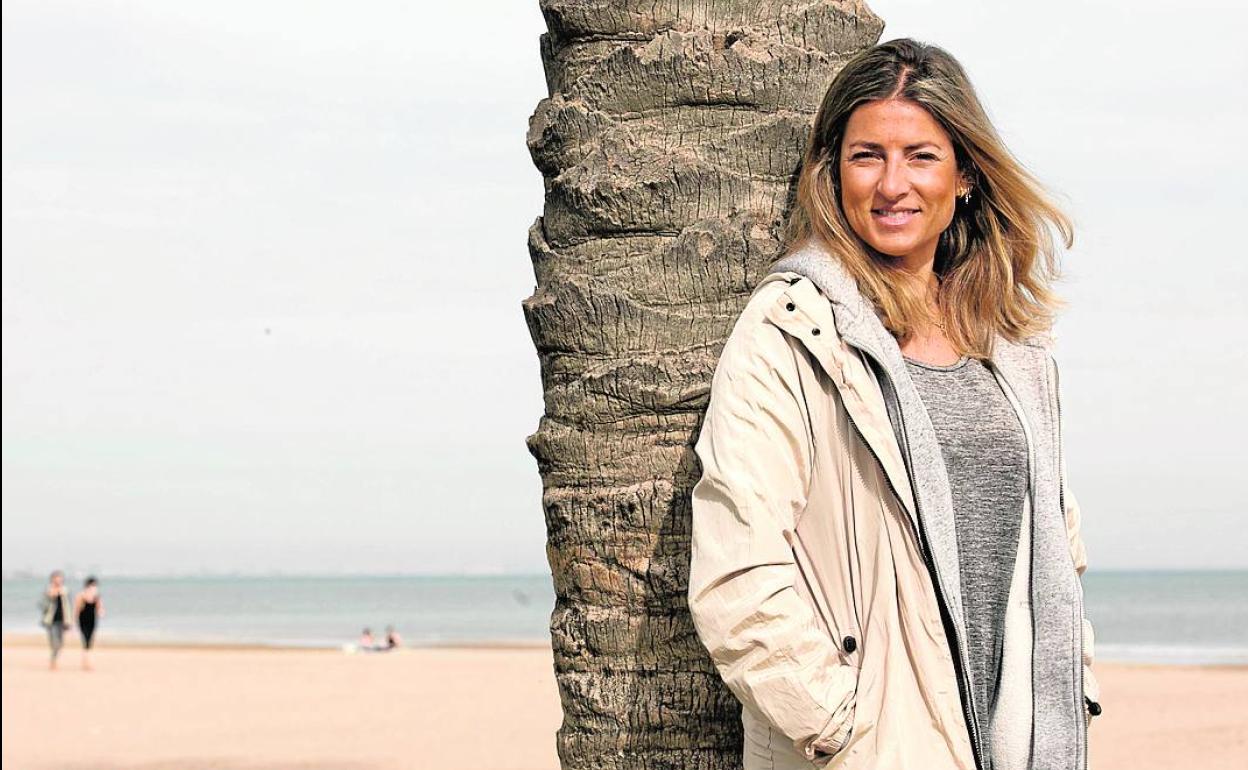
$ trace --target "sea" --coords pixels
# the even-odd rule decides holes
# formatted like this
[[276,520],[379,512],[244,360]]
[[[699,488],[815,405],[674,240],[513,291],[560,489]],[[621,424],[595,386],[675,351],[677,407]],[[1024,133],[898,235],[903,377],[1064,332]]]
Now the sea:
[[[379,637],[392,625],[407,645],[548,643],[554,595],[550,574],[477,575],[273,576],[98,576],[106,615],[99,625],[99,642],[115,640],[203,644],[231,644],[333,648],[349,647],[366,627]],[[1083,575],[1086,614],[1094,625],[1096,660],[1180,664],[1248,664],[1248,570],[1204,571],[1089,571]],[[7,633],[41,633],[36,604],[46,579],[39,577],[8,577],[3,580],[3,631]],[[72,591],[82,584],[71,576]]]

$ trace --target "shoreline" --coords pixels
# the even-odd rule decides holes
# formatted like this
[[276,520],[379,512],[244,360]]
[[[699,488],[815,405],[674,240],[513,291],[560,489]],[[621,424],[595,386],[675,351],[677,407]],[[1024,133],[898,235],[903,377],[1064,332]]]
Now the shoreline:
[[[342,653],[345,647],[354,643],[346,642],[338,646],[316,645],[305,645],[275,642],[271,644],[250,642],[177,640],[162,640],[139,637],[110,637],[96,634],[93,649],[110,648],[163,650],[202,650]],[[462,649],[501,650],[537,650],[550,648],[550,643],[539,640],[451,640],[431,642],[406,642],[396,651]],[[4,632],[2,638],[2,646],[15,648],[46,647],[48,643],[46,636],[38,633]],[[81,649],[81,645],[68,632],[63,653]]]
[[[168,650],[245,651],[342,653],[352,644],[348,642],[335,646],[308,644],[183,640],[164,640],[139,637],[103,637],[96,635],[96,648]],[[533,650],[551,649],[551,643],[545,640],[503,639],[499,640],[443,640],[427,642],[405,642],[401,648],[390,652],[429,650],[480,650],[484,651]],[[1248,671],[1248,663],[1216,662],[1147,661],[1106,657],[1098,657],[1093,665],[1108,665],[1130,669],[1194,669],[1214,671]],[[47,647],[46,636],[37,633],[5,632],[2,637],[2,646],[18,648]],[[71,652],[80,648],[72,638],[67,638],[65,652]],[[369,654],[354,649],[353,654]]]

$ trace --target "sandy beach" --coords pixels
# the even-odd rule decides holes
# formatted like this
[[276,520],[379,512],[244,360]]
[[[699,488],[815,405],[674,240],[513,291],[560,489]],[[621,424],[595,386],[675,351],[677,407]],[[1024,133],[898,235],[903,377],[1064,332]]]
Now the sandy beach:
[[[45,644],[38,636],[5,636],[3,646],[3,766],[8,770],[449,770],[488,768],[500,770],[557,770],[554,736],[561,720],[549,646],[409,649],[394,653],[348,655],[338,651],[100,645],[92,672],[80,671],[76,644],[63,651],[60,672],[47,672]],[[1090,731],[1091,770],[1140,770],[1181,767],[1215,770],[1243,768],[1248,751],[1248,667],[1155,666],[1102,663],[1097,668],[1106,708]]]
[[3,644],[3,767],[8,770],[378,770],[481,768],[544,770],[559,767],[553,738],[561,720],[549,646],[408,649],[382,654],[345,654],[340,651],[282,649],[110,646],[105,641],[93,654],[94,671],[80,671],[76,639],[62,651],[60,671],[48,672],[46,643],[37,637],[6,637]]

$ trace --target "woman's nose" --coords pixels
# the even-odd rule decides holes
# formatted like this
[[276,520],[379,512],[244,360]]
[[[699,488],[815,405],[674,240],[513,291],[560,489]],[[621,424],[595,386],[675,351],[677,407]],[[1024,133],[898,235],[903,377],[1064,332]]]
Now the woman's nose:
[[895,200],[908,191],[910,184],[907,174],[908,170],[901,161],[890,160],[885,165],[879,184],[879,191],[886,199]]

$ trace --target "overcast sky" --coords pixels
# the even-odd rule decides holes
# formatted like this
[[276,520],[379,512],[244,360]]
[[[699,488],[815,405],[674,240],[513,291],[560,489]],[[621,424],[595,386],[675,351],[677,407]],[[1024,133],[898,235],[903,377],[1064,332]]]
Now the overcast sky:
[[[540,477],[524,443],[543,411],[538,365],[519,304],[534,288],[525,232],[542,210],[542,183],[524,145],[527,120],[546,91],[537,46],[544,25],[536,2],[127,2],[38,0],[3,4],[3,569],[69,567],[113,574],[162,571],[546,571]],[[1245,9],[1235,2],[1184,4],[1098,2],[877,2],[869,4],[887,23],[882,40],[908,35],[945,46],[964,63],[1005,140],[1072,213],[1078,230],[1061,291],[1071,304],[1058,328],[1070,482],[1083,504],[1090,568],[1248,566],[1244,380],[1248,374],[1243,182],[1247,179]]]

